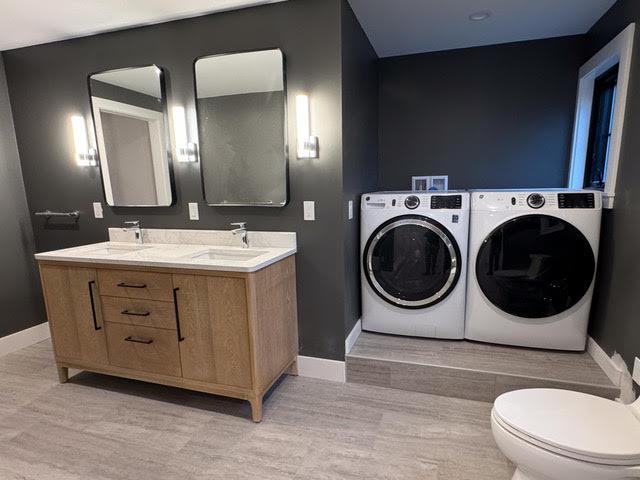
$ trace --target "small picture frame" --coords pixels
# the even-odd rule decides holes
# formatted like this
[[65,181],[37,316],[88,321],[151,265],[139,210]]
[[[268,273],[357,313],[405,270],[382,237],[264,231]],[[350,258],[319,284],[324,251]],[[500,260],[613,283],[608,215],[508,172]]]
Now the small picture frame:
[[438,176],[412,176],[412,191],[444,191],[448,190],[448,175],[440,175]]

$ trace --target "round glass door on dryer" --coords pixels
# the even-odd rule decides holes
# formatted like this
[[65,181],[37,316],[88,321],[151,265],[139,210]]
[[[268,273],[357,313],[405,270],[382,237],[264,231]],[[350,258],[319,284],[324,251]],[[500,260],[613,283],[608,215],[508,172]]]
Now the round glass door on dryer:
[[594,278],[596,263],[595,255],[588,241],[582,232],[565,220],[553,216],[533,214],[517,217],[502,224],[490,233],[480,247],[476,260],[476,277],[481,290],[490,302],[501,310],[514,316],[532,319],[540,319],[560,314],[572,308],[585,296]]
[[374,231],[364,249],[363,262],[364,273],[371,288],[380,298],[392,305],[404,309],[423,309],[434,305],[445,299],[453,290],[457,284],[461,273],[462,260],[459,246],[451,233],[441,224],[435,220],[421,215],[403,215],[391,219],[381,225]]

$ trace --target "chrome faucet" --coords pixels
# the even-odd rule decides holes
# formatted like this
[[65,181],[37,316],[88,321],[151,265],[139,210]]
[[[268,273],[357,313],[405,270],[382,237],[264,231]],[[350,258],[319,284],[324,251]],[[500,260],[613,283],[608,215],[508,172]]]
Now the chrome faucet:
[[127,232],[132,231],[134,232],[135,238],[137,244],[143,244],[143,238],[139,220],[134,220],[130,221],[125,221],[124,224],[126,225],[130,225],[130,227],[123,227],[123,231]]
[[241,234],[242,244],[243,248],[248,248],[249,246],[248,244],[246,222],[237,222],[235,223],[231,223],[232,226],[237,226],[238,228],[232,230],[231,233],[234,235]]

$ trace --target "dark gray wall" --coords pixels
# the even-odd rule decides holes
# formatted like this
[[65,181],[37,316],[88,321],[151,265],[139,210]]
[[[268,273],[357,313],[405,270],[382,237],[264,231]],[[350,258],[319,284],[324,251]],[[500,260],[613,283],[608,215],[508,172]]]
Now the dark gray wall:
[[[227,229],[230,222],[244,220],[252,230],[293,231],[298,232],[298,298],[301,355],[343,359],[344,334],[342,166],[340,21],[339,0],[296,0],[286,2],[10,51],[5,56],[12,106],[30,211],[49,208],[59,210],[81,209],[82,213],[77,230],[48,228],[41,219],[33,220],[37,249],[41,251],[106,240],[108,226],[120,226],[123,220],[138,218],[145,227],[174,228]],[[166,68],[169,104],[186,105],[193,139],[195,131],[193,60],[199,56],[280,47],[287,58],[288,112],[288,137],[295,140],[295,93],[308,91],[313,99],[312,125],[321,142],[320,159],[290,161],[290,204],[284,208],[207,208],[202,199],[199,164],[175,164],[177,202],[176,206],[150,209],[105,208],[105,219],[92,219],[91,202],[103,200],[98,168],[78,167],[74,162],[70,115],[79,113],[90,117],[87,75],[93,72],[153,63]],[[302,200],[316,200],[316,222],[303,222]],[[188,220],[187,202],[199,202],[201,221],[192,223]]]
[[566,183],[576,95],[577,73],[583,58],[583,36],[577,36],[380,59],[380,121],[381,187],[386,190],[411,189],[411,175],[449,175],[449,188],[496,188],[561,187]]
[[282,91],[228,95],[198,99],[199,148],[202,165],[205,194],[208,203],[239,203],[272,201],[276,205],[286,201],[286,167],[284,122],[285,118],[284,105],[285,99]]
[[[344,201],[343,217],[346,221],[344,233],[345,325],[345,335],[349,333],[361,314],[360,289],[359,249],[360,245],[359,226],[360,215],[359,200],[362,193],[376,190],[378,185],[378,105],[377,56],[347,1],[343,0],[341,14],[342,52],[342,77],[343,179]],[[354,220],[348,221],[348,200],[354,201]]]
[[[637,317],[640,310],[640,261],[638,255],[638,246],[640,242],[640,152],[640,105],[640,72],[639,33],[636,26],[636,34],[627,102],[626,115],[619,164],[614,208],[603,213],[599,267],[591,315],[590,334],[603,349],[610,355],[616,352],[621,354],[631,370],[634,357],[640,356],[640,322]],[[585,61],[612,39],[630,23],[635,22],[640,26],[640,3],[636,0],[619,0],[592,28],[587,34],[588,50]]]
[[15,135],[2,55],[0,55],[0,221],[2,225],[0,232],[0,286],[0,308],[2,312],[0,316],[0,337],[31,327],[46,320],[40,295],[39,282],[33,257],[35,252],[33,233],[25,193]]

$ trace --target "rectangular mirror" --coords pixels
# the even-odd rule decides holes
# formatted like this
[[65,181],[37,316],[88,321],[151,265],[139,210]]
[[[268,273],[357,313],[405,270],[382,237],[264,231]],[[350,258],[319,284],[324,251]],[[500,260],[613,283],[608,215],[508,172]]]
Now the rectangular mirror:
[[286,128],[286,95],[283,53],[278,49],[201,57],[195,63],[196,99],[202,179],[205,199],[210,206],[256,206],[281,207],[287,203],[288,185],[288,171]]
[[89,78],[90,95],[103,184],[106,201],[110,206],[170,206],[173,202],[173,194],[167,130],[167,113],[163,72],[156,64],[142,67],[120,69],[93,74]]

